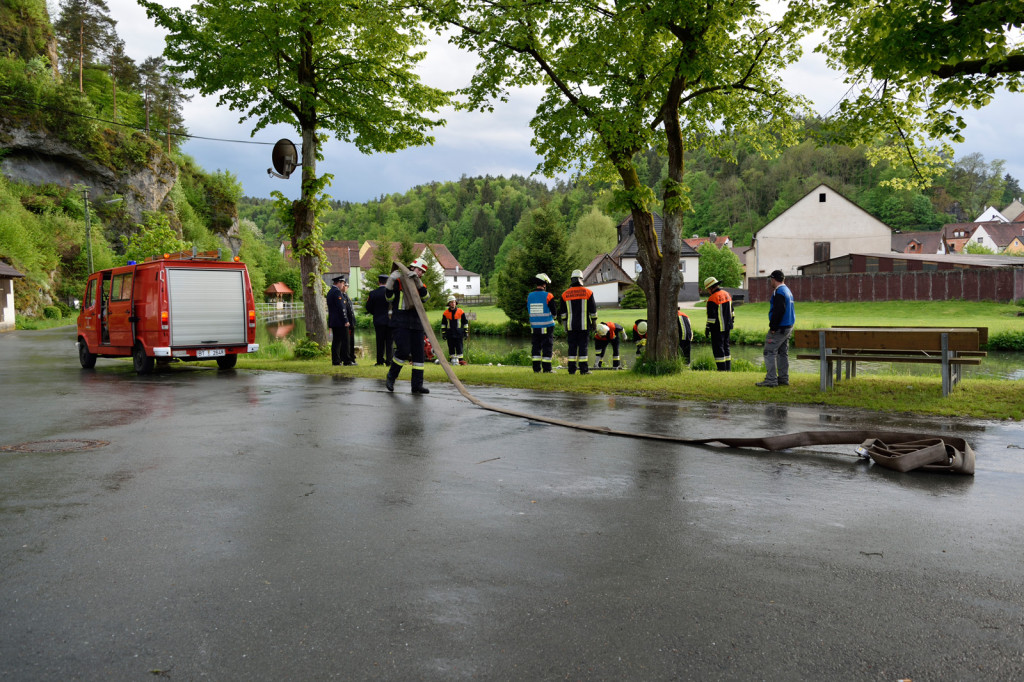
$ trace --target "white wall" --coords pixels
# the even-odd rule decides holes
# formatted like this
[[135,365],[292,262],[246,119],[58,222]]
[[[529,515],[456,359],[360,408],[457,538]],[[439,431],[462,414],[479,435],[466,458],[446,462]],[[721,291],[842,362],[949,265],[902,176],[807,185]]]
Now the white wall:
[[477,275],[469,275],[462,273],[456,275],[446,275],[444,279],[445,282],[444,287],[449,294],[453,294],[457,297],[468,296],[475,296],[480,295],[480,277]]
[[798,275],[798,267],[814,262],[815,242],[828,242],[830,246],[829,259],[855,252],[868,253],[886,253],[891,251],[891,229],[826,185],[820,185],[755,234],[754,248],[747,255],[747,278],[765,277],[777,268],[787,275]]
[[601,284],[589,285],[586,286],[594,293],[595,302],[599,305],[616,305],[618,302],[618,282],[606,282]]
[[13,279],[7,278],[0,278],[0,331],[5,331],[14,329],[15,325],[15,315],[13,285]]

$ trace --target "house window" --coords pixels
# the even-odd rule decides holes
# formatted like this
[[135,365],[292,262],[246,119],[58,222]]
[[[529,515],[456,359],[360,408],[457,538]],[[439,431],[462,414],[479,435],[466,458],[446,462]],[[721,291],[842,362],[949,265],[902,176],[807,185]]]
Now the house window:
[[466,281],[468,284],[471,280],[471,277],[469,276],[466,277]]
[[826,201],[826,193],[819,193],[819,203],[825,203]]
[[879,262],[877,257],[865,257],[865,272],[870,273],[877,273],[879,270]]
[[983,237],[978,237],[976,242],[980,244],[983,243]]
[[683,273],[687,272],[686,271],[686,262],[681,260],[680,263],[679,271]]
[[830,259],[830,242],[814,242],[814,256],[813,260],[816,262],[825,261]]

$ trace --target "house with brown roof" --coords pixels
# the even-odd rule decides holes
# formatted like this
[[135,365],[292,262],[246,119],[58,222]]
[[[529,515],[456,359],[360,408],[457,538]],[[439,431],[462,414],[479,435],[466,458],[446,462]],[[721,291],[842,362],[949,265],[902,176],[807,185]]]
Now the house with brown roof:
[[24,275],[4,261],[0,261],[0,332],[14,330],[15,325],[14,279],[23,278]]
[[[638,259],[639,252],[632,215],[630,213],[617,227],[617,245],[609,255],[615,263],[635,281],[642,269]],[[680,269],[681,283],[678,300],[683,301],[699,300],[698,282],[699,272],[699,253],[684,241],[681,245],[680,260]],[[656,213],[652,214],[655,231],[660,241],[662,237],[664,224],[663,217]]]
[[1019,198],[1012,201],[1002,212],[1009,222],[1024,222],[1024,202]]
[[[349,282],[349,296],[354,300],[360,298],[362,288],[359,261],[359,243],[354,240],[324,240],[324,249],[327,256],[327,272],[323,273],[322,277],[326,285],[330,286],[332,279],[338,276],[344,276]],[[295,264],[296,262],[291,251],[291,243],[282,241],[281,252],[288,262]]]
[[973,241],[987,246],[997,253],[1005,253],[1013,241],[1024,237],[1024,222],[1009,222],[1007,223],[992,223],[981,226],[975,232]]
[[[481,274],[464,269],[445,244],[436,243],[432,244],[415,243],[412,248],[417,257],[425,257],[429,253],[434,263],[434,268],[444,277],[444,290],[459,297],[480,295],[481,285]],[[359,249],[358,263],[362,272],[368,272],[372,267],[379,242],[367,240]],[[392,253],[400,253],[401,243],[391,241],[390,245]],[[369,287],[376,283],[367,283]]]
[[595,302],[599,305],[617,305],[621,299],[624,291],[634,284],[632,277],[614,260],[610,254],[600,254],[593,259],[583,271],[583,284],[594,292]]
[[734,245],[731,239],[725,235],[718,235],[712,232],[709,237],[702,237],[695,235],[691,238],[684,238],[682,241],[696,251],[702,244],[710,242],[715,244],[719,249],[724,248],[732,248]]
[[906,232],[894,231],[891,238],[891,248],[894,253],[923,254],[940,254],[945,253],[945,247],[942,237],[942,231],[928,231]]

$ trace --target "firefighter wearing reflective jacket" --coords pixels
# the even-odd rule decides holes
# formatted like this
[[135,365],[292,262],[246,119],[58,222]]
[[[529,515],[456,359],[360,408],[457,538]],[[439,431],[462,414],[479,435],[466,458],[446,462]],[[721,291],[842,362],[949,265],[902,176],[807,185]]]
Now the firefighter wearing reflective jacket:
[[578,269],[571,272],[571,287],[561,294],[564,306],[560,316],[566,327],[568,339],[568,372],[574,375],[578,367],[581,375],[589,374],[589,335],[594,329],[597,316],[596,302],[592,291],[582,285],[583,273]]
[[646,319],[637,319],[633,326],[633,339],[636,345],[636,355],[641,355],[644,351],[646,346],[647,340],[648,325]]
[[702,284],[709,294],[707,301],[707,320],[705,332],[710,339],[717,371],[729,371],[731,367],[731,361],[729,343],[729,336],[734,323],[731,295],[719,286],[718,280],[714,277],[707,277]]
[[612,369],[622,369],[619,350],[620,342],[623,337],[624,331],[622,325],[612,322],[599,322],[596,326],[594,338],[595,340],[595,352],[597,360],[597,367],[602,367],[606,348],[610,345],[612,349]]
[[689,365],[691,360],[691,343],[693,339],[693,332],[689,317],[679,309],[678,314],[679,348],[686,365]]
[[454,295],[450,295],[447,300],[447,309],[442,313],[441,326],[441,337],[447,341],[449,355],[451,364],[465,365],[466,363],[463,357],[463,351],[464,339],[469,337],[469,322],[463,310],[458,307],[457,300]]
[[547,292],[546,288],[552,281],[546,273],[538,273],[534,278],[535,289],[527,295],[528,314],[531,327],[532,345],[531,351],[533,371],[537,373],[541,372],[552,373],[553,334],[558,308],[558,303],[553,294]]
[[[385,297],[391,307],[391,321],[395,346],[395,352],[386,379],[386,389],[393,392],[395,382],[405,364],[411,362],[412,366],[412,393],[427,394],[430,390],[423,386],[425,352],[424,343],[424,331],[421,324],[410,293],[403,290],[400,271],[396,269],[390,275],[385,285],[386,290]],[[408,279],[422,300],[427,298],[429,292],[420,279],[428,266],[422,258],[417,258],[408,266],[411,273]]]

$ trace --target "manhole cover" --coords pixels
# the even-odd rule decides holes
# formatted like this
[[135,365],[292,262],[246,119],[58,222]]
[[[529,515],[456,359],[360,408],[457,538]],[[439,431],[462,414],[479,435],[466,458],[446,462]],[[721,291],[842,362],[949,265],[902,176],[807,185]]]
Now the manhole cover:
[[47,452],[66,452],[87,450],[100,448],[109,445],[108,441],[94,440],[69,440],[54,440],[27,442],[15,445],[0,446],[0,451],[11,452],[26,452],[30,453]]

